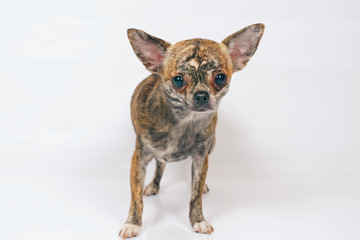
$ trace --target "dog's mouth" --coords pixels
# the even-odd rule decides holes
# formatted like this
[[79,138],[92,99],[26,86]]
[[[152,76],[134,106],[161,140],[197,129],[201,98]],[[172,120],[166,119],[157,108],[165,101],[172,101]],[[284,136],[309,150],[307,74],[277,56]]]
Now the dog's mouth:
[[193,111],[198,112],[203,112],[212,111],[214,110],[211,106],[207,105],[205,106],[194,106],[190,109]]

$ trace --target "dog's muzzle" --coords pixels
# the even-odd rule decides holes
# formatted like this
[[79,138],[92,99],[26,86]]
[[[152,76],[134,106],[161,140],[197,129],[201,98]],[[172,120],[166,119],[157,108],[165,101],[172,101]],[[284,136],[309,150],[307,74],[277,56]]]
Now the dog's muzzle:
[[205,111],[210,110],[212,109],[209,104],[209,101],[210,97],[208,93],[209,92],[203,91],[199,91],[194,94],[193,99],[194,103],[193,108],[194,111]]

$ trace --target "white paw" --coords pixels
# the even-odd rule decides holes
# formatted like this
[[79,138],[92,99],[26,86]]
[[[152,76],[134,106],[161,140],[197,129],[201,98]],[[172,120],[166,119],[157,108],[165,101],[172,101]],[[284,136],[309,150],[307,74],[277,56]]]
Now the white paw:
[[203,194],[207,193],[208,191],[209,193],[209,188],[207,184],[205,184],[204,187]]
[[147,196],[156,195],[158,193],[159,189],[160,188],[155,185],[156,184],[151,183],[150,184],[146,186],[144,190],[143,195]]
[[206,221],[205,220],[201,222],[198,222],[194,223],[193,228],[194,232],[204,233],[211,234],[214,230],[212,226]]
[[128,223],[125,223],[119,233],[119,236],[123,239],[134,237],[138,235],[140,231],[141,227],[140,226]]

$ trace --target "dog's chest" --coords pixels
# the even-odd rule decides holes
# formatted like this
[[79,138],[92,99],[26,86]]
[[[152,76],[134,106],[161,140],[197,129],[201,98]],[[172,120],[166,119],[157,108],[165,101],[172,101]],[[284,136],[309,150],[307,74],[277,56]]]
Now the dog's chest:
[[149,146],[155,158],[161,161],[170,162],[182,160],[196,153],[202,154],[208,147],[208,139],[212,136],[206,130],[207,125],[206,124],[207,121],[189,121],[178,125],[173,127],[166,132],[153,134],[152,140],[149,142]]

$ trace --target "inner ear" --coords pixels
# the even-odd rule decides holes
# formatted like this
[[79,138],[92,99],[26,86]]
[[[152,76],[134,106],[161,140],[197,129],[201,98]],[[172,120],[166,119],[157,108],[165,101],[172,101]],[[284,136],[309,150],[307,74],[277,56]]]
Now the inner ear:
[[143,31],[136,29],[128,29],[127,33],[130,42],[135,53],[140,60],[149,71],[155,73],[159,73],[162,67],[162,63],[165,57],[166,50],[171,46],[169,43],[161,39],[155,37]]
[[234,66],[234,71],[238,71],[244,68],[250,59],[254,54],[257,48],[263,34],[265,26],[262,24],[255,24],[247,27],[231,35],[225,39],[222,43],[228,47],[229,54]]

